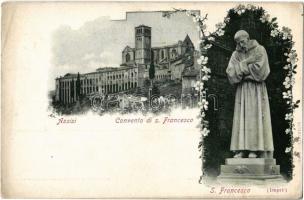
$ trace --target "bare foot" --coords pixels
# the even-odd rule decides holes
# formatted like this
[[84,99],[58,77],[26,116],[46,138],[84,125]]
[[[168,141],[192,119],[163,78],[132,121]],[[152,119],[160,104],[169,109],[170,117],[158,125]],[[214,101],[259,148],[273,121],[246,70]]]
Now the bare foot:
[[248,158],[256,158],[257,157],[256,153],[252,152],[250,152],[248,156]]
[[241,158],[245,155],[244,154],[243,152],[240,152],[236,154],[235,153],[234,158]]

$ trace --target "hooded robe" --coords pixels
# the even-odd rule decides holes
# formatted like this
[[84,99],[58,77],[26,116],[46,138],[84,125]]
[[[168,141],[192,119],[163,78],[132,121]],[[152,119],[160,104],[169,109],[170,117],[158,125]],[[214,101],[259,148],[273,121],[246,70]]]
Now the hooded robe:
[[[241,51],[238,49],[234,51],[230,59],[226,72],[230,83],[236,86],[235,104],[234,111],[232,135],[230,150],[234,151],[239,150],[262,151],[274,151],[270,111],[268,96],[265,81],[270,72],[267,54],[265,48],[258,44],[257,40],[249,40],[247,51]],[[257,55],[261,55],[255,63],[249,64],[247,65],[244,60],[250,56]]]

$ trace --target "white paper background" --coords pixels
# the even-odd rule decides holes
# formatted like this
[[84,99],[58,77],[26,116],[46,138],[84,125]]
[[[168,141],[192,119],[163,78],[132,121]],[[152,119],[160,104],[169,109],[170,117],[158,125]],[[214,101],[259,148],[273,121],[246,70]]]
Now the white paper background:
[[[77,124],[56,126],[56,119],[48,117],[47,106],[48,108],[47,90],[53,81],[48,75],[51,68],[51,35],[62,23],[77,28],[87,21],[105,15],[110,15],[115,18],[123,16],[126,11],[151,10],[169,10],[173,8],[200,9],[202,14],[209,13],[208,27],[210,31],[214,30],[214,24],[223,20],[227,10],[237,5],[232,3],[149,3],[145,2],[127,3],[118,2],[114,3],[79,3],[9,3],[3,5],[2,30],[2,184],[3,194],[7,197],[186,197],[216,197],[207,186],[198,184],[198,179],[201,174],[201,164],[197,147],[200,135],[199,131],[195,126],[200,122],[196,118],[199,110],[177,110],[170,115],[174,118],[186,117],[195,119],[192,124],[170,125],[129,125],[125,124],[119,125],[115,123],[116,116],[77,116]],[[302,63],[302,10],[301,4],[273,4],[261,4],[269,13],[273,17],[277,17],[280,26],[287,26],[292,29],[300,63]],[[288,186],[288,193],[277,196],[267,192],[265,187],[253,187],[250,195],[264,197],[268,195],[276,198],[299,194],[300,182],[302,176],[300,159],[295,159],[296,166],[295,171],[296,175],[293,180]],[[295,99],[301,99],[302,68],[299,67],[296,81],[295,94]],[[296,112],[296,136],[301,135],[301,114],[302,106]],[[301,147],[299,143],[295,148],[301,152]]]

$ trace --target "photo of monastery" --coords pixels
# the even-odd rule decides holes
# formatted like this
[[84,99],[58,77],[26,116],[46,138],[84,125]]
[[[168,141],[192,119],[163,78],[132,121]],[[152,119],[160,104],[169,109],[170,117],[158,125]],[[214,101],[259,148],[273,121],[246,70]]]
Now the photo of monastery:
[[87,110],[92,107],[99,112],[110,111],[117,111],[130,112],[138,109],[143,111],[154,110],[160,111],[173,105],[185,107],[192,107],[197,105],[198,97],[194,89],[194,85],[199,78],[199,67],[196,61],[199,56],[190,37],[187,33],[184,38],[177,39],[175,43],[161,46],[153,46],[151,41],[153,37],[152,32],[153,27],[142,24],[134,27],[134,47],[126,46],[121,51],[121,63],[119,67],[101,67],[89,73],[68,73],[55,79],[55,91],[52,97],[52,105],[59,112],[65,114],[71,114]]

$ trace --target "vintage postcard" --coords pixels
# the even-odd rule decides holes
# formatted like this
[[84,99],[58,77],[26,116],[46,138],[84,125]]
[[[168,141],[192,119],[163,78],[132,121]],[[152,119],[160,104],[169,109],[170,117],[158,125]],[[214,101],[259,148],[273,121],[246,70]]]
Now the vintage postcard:
[[303,4],[299,3],[284,2],[280,3],[199,2],[8,2],[2,4],[1,119],[1,186],[3,198],[220,198],[301,199],[303,190],[302,151]]

